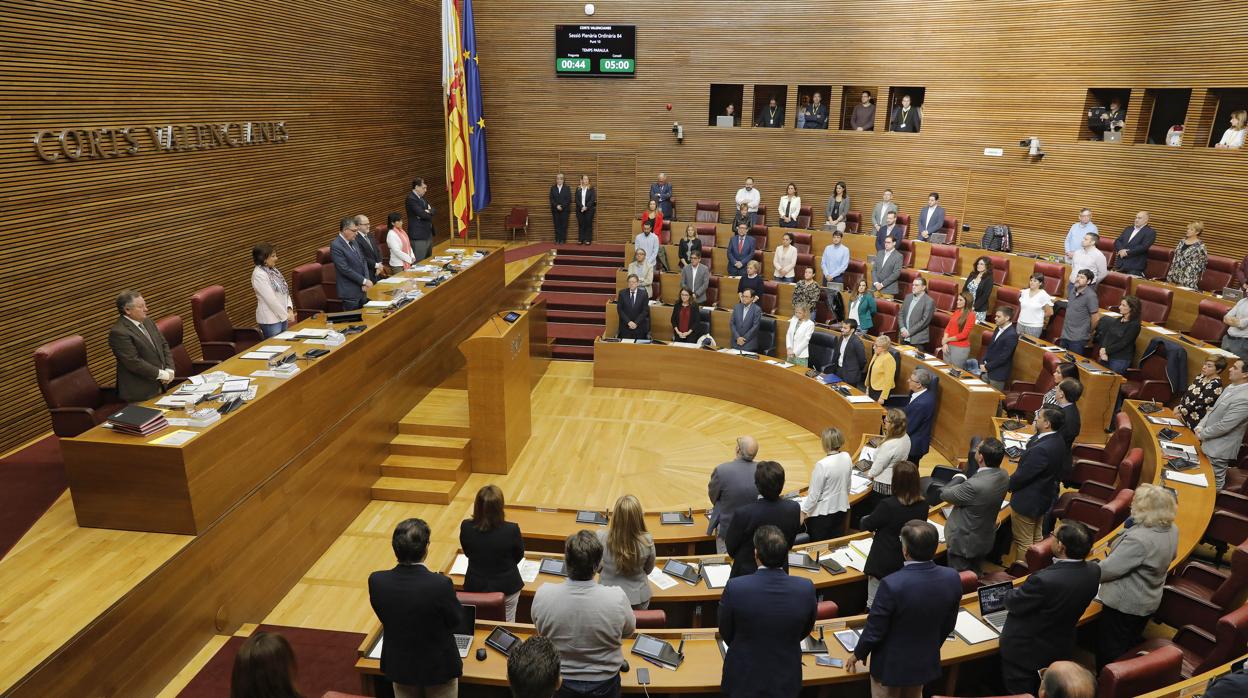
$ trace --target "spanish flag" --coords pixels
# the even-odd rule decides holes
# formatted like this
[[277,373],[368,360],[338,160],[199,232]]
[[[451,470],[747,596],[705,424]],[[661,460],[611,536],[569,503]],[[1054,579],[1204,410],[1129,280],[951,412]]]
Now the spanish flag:
[[473,187],[472,170],[468,142],[469,129],[465,91],[464,57],[461,39],[461,21],[457,0],[442,0],[443,74],[444,100],[446,119],[446,177],[454,228],[452,232],[462,238],[467,236],[468,226],[473,216],[472,197]]

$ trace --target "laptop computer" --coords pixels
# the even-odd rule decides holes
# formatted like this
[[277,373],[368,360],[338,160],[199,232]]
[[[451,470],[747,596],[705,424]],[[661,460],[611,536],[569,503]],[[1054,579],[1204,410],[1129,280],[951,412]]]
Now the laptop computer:
[[985,586],[978,589],[978,598],[981,618],[999,633],[1003,631],[1008,613],[1005,603],[1006,598],[1013,586],[1010,581]]
[[476,605],[463,605],[459,624],[455,629],[453,633],[459,655],[462,659],[467,657],[475,635]]
[[725,127],[730,128],[734,127],[734,117],[726,115],[718,115],[716,118],[716,127]]

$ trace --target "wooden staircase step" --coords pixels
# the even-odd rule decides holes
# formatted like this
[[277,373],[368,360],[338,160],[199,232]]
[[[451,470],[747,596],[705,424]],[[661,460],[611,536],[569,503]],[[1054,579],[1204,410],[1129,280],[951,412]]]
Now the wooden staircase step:
[[462,481],[399,478],[382,476],[374,483],[371,490],[373,500],[436,504],[449,504],[462,486]]
[[414,479],[456,480],[462,482],[469,473],[469,466],[463,459],[422,456],[389,455],[381,464],[381,477],[388,477]]
[[421,456],[429,456],[443,458],[455,458],[465,460],[469,458],[470,439],[462,437],[441,436],[418,434],[408,434],[400,433],[391,439],[390,446],[390,452],[394,455]]

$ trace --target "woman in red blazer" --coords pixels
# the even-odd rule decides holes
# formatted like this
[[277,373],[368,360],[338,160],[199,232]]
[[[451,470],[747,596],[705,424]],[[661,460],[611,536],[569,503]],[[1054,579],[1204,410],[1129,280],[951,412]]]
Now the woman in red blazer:
[[663,231],[663,226],[664,218],[661,210],[659,210],[657,201],[653,199],[649,201],[647,210],[643,212],[641,219],[643,223],[648,220],[653,220],[654,224],[652,229],[654,234],[659,237],[661,245],[669,242],[670,235],[665,235]]
[[977,317],[973,307],[973,299],[970,293],[964,291],[955,300],[955,311],[946,328],[942,343],[944,361],[959,370],[963,369],[969,356],[970,350],[970,336],[975,326]]

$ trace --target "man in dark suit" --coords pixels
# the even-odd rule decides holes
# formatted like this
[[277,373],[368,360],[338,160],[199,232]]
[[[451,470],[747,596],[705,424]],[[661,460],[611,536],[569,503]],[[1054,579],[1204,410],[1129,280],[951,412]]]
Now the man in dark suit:
[[1117,271],[1138,276],[1143,276],[1147,265],[1147,257],[1148,249],[1154,244],[1156,237],[1155,229],[1148,225],[1149,215],[1146,211],[1141,211],[1136,214],[1133,226],[1126,227],[1114,243],[1114,261],[1113,268]]
[[578,224],[578,242],[587,246],[593,242],[593,226],[596,209],[596,190],[590,184],[589,175],[582,175],[579,186],[574,195],[574,203]]
[[116,301],[119,317],[109,331],[108,343],[116,359],[117,388],[120,399],[130,403],[146,400],[159,395],[174,378],[174,365],[170,347],[154,322],[148,317],[146,302],[138,291],[126,290],[120,293]]
[[1058,660],[1069,659],[1075,646],[1075,634],[1077,622],[1098,592],[1100,574],[1099,567],[1085,561],[1092,544],[1092,534],[1083,522],[1067,520],[1057,530],[1052,544],[1054,559],[1051,565],[1028,576],[1023,584],[1014,588],[1005,599],[1009,613],[1000,640],[1001,663],[1005,687],[1010,694],[1037,693],[1040,683],[1037,671]]
[[720,636],[728,647],[723,662],[721,689],[724,696],[756,698],[760,696],[797,696],[802,686],[802,661],[800,642],[809,635],[815,624],[817,604],[813,582],[805,578],[789,576],[782,567],[787,561],[788,539],[776,526],[764,525],[755,532],[751,544],[758,571],[749,575],[730,579],[721,596],[718,614]]
[[932,388],[936,379],[932,373],[922,368],[914,368],[908,379],[911,393],[908,402],[903,409],[907,419],[906,431],[910,439],[911,447],[908,458],[912,463],[919,464],[930,448],[931,434],[937,410],[937,396]]
[[628,274],[628,288],[620,291],[617,297],[618,335],[620,339],[645,339],[649,337],[650,324],[649,319],[649,299],[646,290],[639,288],[639,277],[635,274]]
[[1004,306],[997,309],[995,315],[996,329],[989,344],[985,350],[983,358],[983,377],[997,390],[1004,391],[1012,369],[1012,363],[1018,340],[1017,330],[1013,323],[1014,309]]
[[851,318],[844,321],[841,326],[840,334],[836,341],[836,348],[830,371],[842,379],[845,383],[861,389],[863,384],[864,372],[867,362],[865,351],[862,341],[857,336],[858,323],[856,319]]
[[894,132],[917,133],[921,130],[921,114],[917,108],[912,107],[911,98],[908,94],[902,96],[900,105],[894,108],[891,114],[889,126],[889,130]]
[[340,234],[331,243],[331,257],[335,266],[337,296],[341,299],[343,310],[355,310],[361,308],[367,299],[367,292],[374,283],[371,263],[354,242],[357,232],[352,218],[344,218],[340,223]]
[[1063,466],[1062,479],[1068,479],[1072,475],[1073,461],[1073,446],[1078,437],[1081,430],[1081,418],[1079,410],[1076,404],[1082,394],[1083,386],[1077,379],[1068,378],[1063,380],[1058,384],[1057,403],[1063,414],[1063,425],[1059,433],[1067,449],[1067,455]]
[[663,220],[670,221],[674,220],[674,211],[672,203],[672,185],[667,181],[667,177],[665,173],[659,173],[656,182],[651,184],[649,192],[648,200],[653,200],[657,202],[659,210],[663,213]]
[[930,522],[915,520],[904,525],[900,534],[905,562],[902,569],[882,579],[864,629],[847,667],[848,672],[856,672],[858,663],[870,657],[872,695],[921,696],[923,685],[941,677],[940,651],[945,639],[954,628],[962,594],[960,575],[951,568],[936,565],[932,562],[938,543],[938,533]]
[[732,311],[730,323],[731,327],[732,344],[731,348],[749,352],[758,352],[758,333],[761,322],[762,311],[754,302],[754,294],[753,289],[747,288],[740,293],[740,301]]
[[770,128],[782,128],[784,119],[784,109],[778,105],[776,98],[772,97],[769,101],[768,105],[759,111],[755,124],[757,127]]
[[1043,519],[1049,512],[1057,497],[1059,475],[1069,456],[1064,441],[1056,432],[1062,428],[1064,419],[1061,409],[1053,405],[1047,405],[1040,410],[1035,419],[1036,435],[1030,439],[1015,471],[1011,476],[1009,489],[1013,494],[1011,501],[1011,526],[1017,560],[1024,560],[1027,548],[1041,540]]
[[929,241],[932,234],[939,232],[943,227],[945,216],[945,210],[939,204],[939,196],[938,192],[931,192],[929,197],[927,206],[923,207],[919,214],[917,240]]
[[385,257],[377,241],[371,233],[371,224],[367,216],[361,214],[354,217],[353,221],[357,234],[354,241],[370,265],[374,281],[383,276],[385,269],[384,261]]
[[[756,466],[754,476],[755,484],[761,498],[740,508],[733,517],[726,536],[726,544],[733,561],[730,577],[738,577],[754,573],[757,569],[753,539],[755,532],[762,526],[773,525],[781,531],[790,548],[801,528],[800,506],[796,501],[781,499],[785,476],[783,467],[776,461],[761,461]],[[787,558],[783,566],[787,570]]]
[[384,641],[381,657],[381,671],[394,685],[396,698],[420,696],[456,696],[458,689],[458,678],[462,673],[462,664],[453,634],[464,612],[450,579],[429,570],[423,563],[427,552],[430,535],[429,526],[422,519],[407,519],[398,524],[392,536],[392,545],[398,564],[394,569],[373,572],[368,579],[370,603],[383,627]]
[[712,506],[707,533],[716,535],[717,554],[727,554],[726,536],[737,510],[758,499],[758,491],[754,476],[756,469],[754,461],[758,451],[758,443],[753,436],[742,436],[737,439],[734,460],[717,465],[713,471],[708,486],[708,498]]
[[412,184],[412,188],[405,201],[405,207],[408,219],[408,234],[414,257],[418,261],[428,258],[431,254],[434,231],[433,216],[434,210],[425,198],[428,186],[422,178],[415,178]]
[[563,173],[558,173],[556,177],[556,183],[550,188],[549,195],[550,210],[553,218],[555,244],[566,244],[569,215],[572,209],[572,189],[565,184],[565,178]]
[[754,240],[748,233],[748,227],[744,222],[737,226],[734,237],[729,240],[727,252],[728,262],[728,276],[745,276],[747,272],[747,266],[753,257],[756,248]]
[[885,221],[875,232],[877,252],[884,250],[884,242],[886,237],[893,237],[894,241],[898,242],[904,238],[904,232],[897,226],[896,221],[897,214],[891,210],[885,214]]

